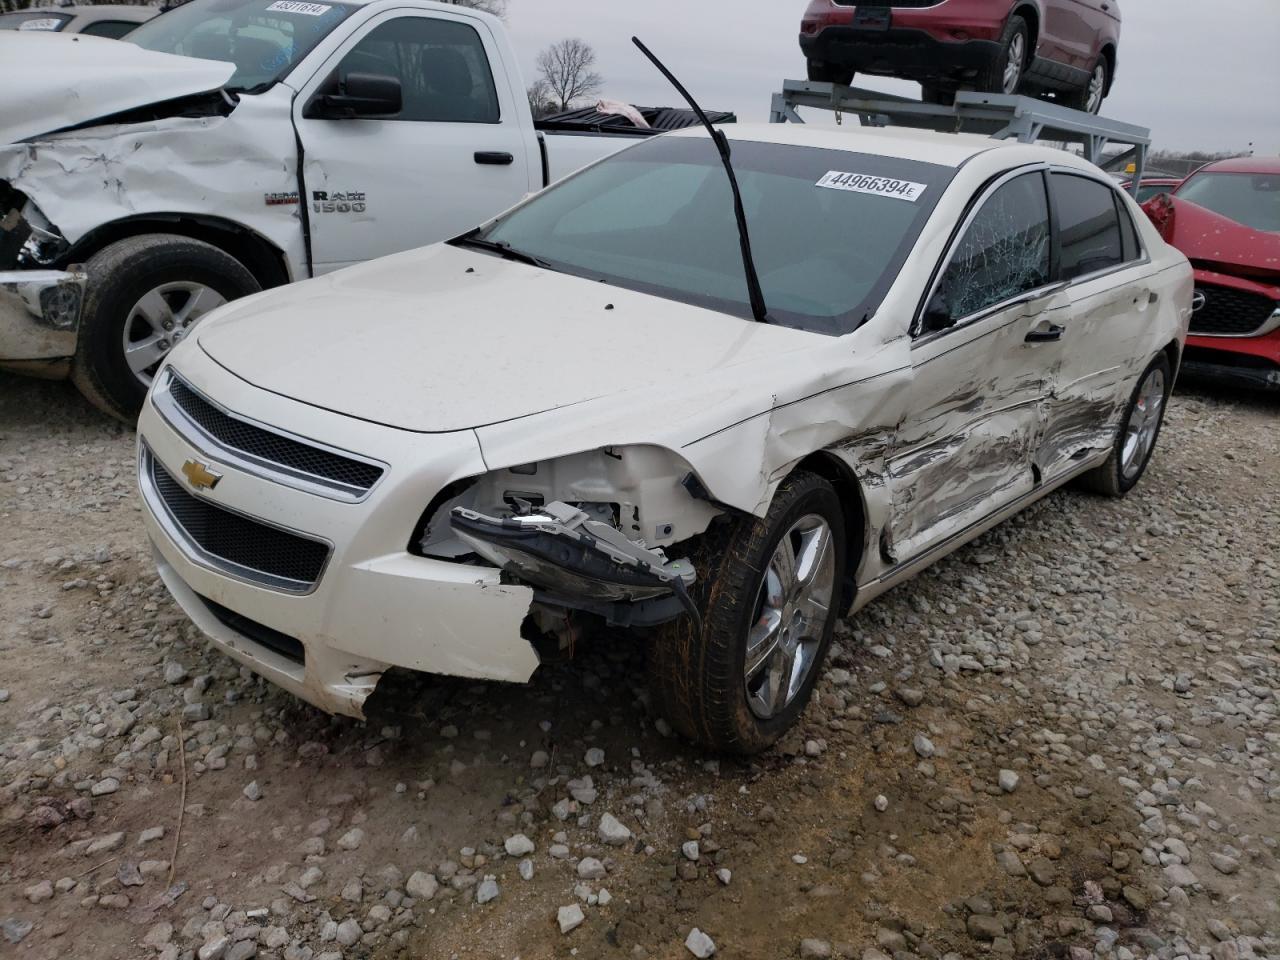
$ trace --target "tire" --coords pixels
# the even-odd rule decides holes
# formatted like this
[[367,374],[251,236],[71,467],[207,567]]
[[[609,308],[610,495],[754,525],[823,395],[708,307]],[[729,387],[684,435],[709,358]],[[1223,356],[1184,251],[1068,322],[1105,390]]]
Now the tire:
[[[86,264],[88,279],[77,348],[70,379],[90,402],[111,416],[130,423],[136,419],[152,375],[168,351],[213,307],[261,289],[255,278],[239,261],[211,244],[178,235],[150,234],[120,240],[98,252]],[[136,351],[126,356],[126,324]],[[139,371],[132,367],[154,357],[154,362]],[[150,316],[155,317],[156,328],[150,327]]]
[[[714,751],[753,754],[773,745],[796,721],[809,701],[833,635],[847,554],[843,513],[837,493],[825,479],[801,470],[784,481],[764,519],[721,521],[705,534],[693,558],[699,578],[691,594],[702,613],[701,632],[688,616],[663,626],[649,650],[649,678],[654,708],[681,734]],[[794,615],[802,595],[780,589],[775,562],[784,552],[783,539],[800,558],[817,555],[824,535],[830,559],[810,563],[811,596],[820,606],[825,595],[827,613],[820,626]],[[749,682],[745,672],[750,634],[772,615],[795,626],[793,631],[774,629],[778,651]],[[764,676],[781,676],[785,665],[792,664],[788,691],[759,682]],[[771,690],[780,691],[771,710],[764,709]],[[791,597],[776,608],[769,603],[770,593],[775,601]],[[817,621],[817,606],[806,605]],[[829,575],[829,593],[823,593]]]
[[1104,56],[1100,56],[1091,73],[1089,83],[1084,87],[1061,95],[1060,100],[1064,106],[1096,115],[1100,112],[1104,100],[1110,83],[1110,67],[1108,59]]
[[954,106],[957,90],[922,84],[922,101],[925,103],[946,106]]
[[844,67],[810,59],[807,63],[807,72],[808,80],[812,82],[823,82],[846,85],[847,86],[852,84],[856,71],[853,67]]
[[[1015,14],[1007,22],[1000,43],[1000,54],[978,74],[977,89],[982,92],[998,94],[1015,94],[1021,91],[1026,70],[1031,55],[1029,26],[1023,16]],[[1018,61],[1015,72],[1013,62],[1016,56]]]
[[[1110,455],[1104,464],[1082,475],[1077,482],[1081,488],[1103,495],[1116,498],[1123,497],[1135,487],[1145,473],[1157,444],[1173,382],[1168,356],[1161,354],[1146,368],[1135,389],[1127,406]],[[1129,447],[1131,442],[1138,444],[1132,452]]]

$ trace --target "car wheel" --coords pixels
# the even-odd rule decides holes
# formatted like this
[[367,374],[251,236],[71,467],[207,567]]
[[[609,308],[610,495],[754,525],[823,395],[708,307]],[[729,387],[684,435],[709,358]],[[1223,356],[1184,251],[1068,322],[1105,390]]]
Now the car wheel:
[[1172,387],[1172,373],[1168,358],[1162,353],[1144,372],[1128,404],[1109,458],[1103,465],[1082,475],[1078,483],[1086,489],[1111,497],[1122,497],[1135,487],[1147,469],[1159,437],[1168,400]]
[[1090,80],[1085,87],[1067,94],[1063,99],[1064,104],[1074,109],[1081,110],[1095,115],[1099,114],[1106,95],[1110,76],[1108,59],[1104,56],[1099,59],[1090,75]]
[[701,631],[687,616],[663,627],[650,649],[649,670],[655,709],[679,732],[713,750],[749,754],[768,748],[792,726],[807,705],[829,647],[839,609],[846,554],[842,508],[833,487],[823,478],[801,471],[783,482],[766,517],[722,522],[706,534],[693,558],[699,577],[692,594],[702,613]]
[[111,415],[127,422],[134,420],[157,369],[170,350],[193,329],[208,312],[226,302],[260,290],[257,280],[239,261],[208,243],[177,235],[153,234],[129,238],[112,244],[90,258],[86,266],[88,278],[77,350],[72,369],[72,380],[91,403]]
[[1001,39],[1000,52],[979,76],[978,89],[983,92],[1002,94],[1017,94],[1020,90],[1030,55],[1030,31],[1026,20],[1020,15],[1013,15],[1008,21]]
[[844,67],[810,59],[807,63],[807,75],[810,82],[822,82],[846,85],[852,84],[856,71],[853,67]]

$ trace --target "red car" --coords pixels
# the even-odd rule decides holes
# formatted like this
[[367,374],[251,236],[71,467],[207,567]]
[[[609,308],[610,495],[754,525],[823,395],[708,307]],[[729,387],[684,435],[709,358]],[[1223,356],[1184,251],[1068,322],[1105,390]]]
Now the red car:
[[961,86],[993,93],[1053,94],[1059,103],[1097,114],[1115,79],[1121,20],[1118,0],[896,0],[869,5],[846,0],[811,0],[801,24],[800,46],[808,59],[809,80],[849,84],[856,72],[919,80],[926,100],[946,103]]
[[1193,316],[1182,371],[1253,386],[1280,389],[1280,159],[1246,158],[1211,163],[1193,174],[1171,195],[1157,196],[1144,207],[1166,240],[1183,252],[1195,268],[1197,310]]

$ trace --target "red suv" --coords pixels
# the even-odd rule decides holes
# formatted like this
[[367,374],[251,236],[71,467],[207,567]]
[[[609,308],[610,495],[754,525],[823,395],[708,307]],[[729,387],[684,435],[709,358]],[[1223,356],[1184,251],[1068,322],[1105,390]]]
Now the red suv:
[[871,5],[845,0],[811,0],[801,24],[800,46],[808,59],[809,80],[848,84],[857,72],[919,80],[930,102],[949,102],[961,86],[991,93],[1053,94],[1058,103],[1097,114],[1115,79],[1121,19],[1118,0],[895,0]]

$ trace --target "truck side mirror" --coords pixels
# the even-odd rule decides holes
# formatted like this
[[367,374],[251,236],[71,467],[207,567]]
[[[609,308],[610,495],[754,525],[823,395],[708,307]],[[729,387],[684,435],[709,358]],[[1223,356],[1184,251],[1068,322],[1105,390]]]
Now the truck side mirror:
[[[344,80],[335,78],[335,82],[328,84],[308,102],[303,112],[304,119],[349,119],[361,117],[389,116],[399,113],[402,107],[402,94],[400,80],[393,76],[365,73],[349,73]],[[331,89],[335,91],[326,93],[323,89]]]
[[922,319],[923,332],[930,333],[941,331],[951,327],[955,321],[950,304],[946,296],[939,290],[931,298],[926,306]]

